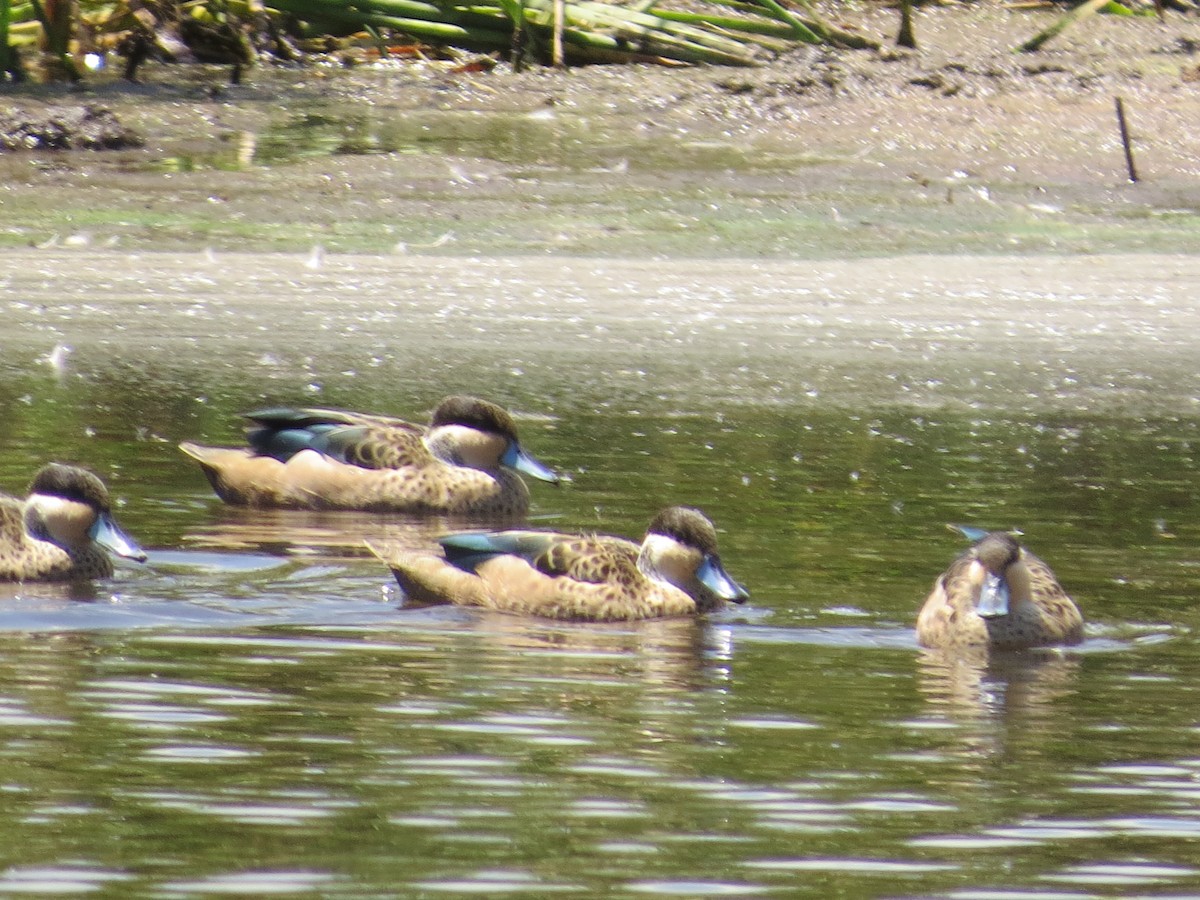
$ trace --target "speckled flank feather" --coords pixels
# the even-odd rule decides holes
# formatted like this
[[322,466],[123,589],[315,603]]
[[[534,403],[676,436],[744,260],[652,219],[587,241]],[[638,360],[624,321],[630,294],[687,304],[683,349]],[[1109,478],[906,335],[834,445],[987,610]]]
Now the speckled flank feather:
[[[979,600],[981,573],[985,567],[980,560],[980,546],[990,539],[995,540],[996,533],[987,536],[958,559],[937,580],[918,617],[917,634],[921,644],[928,647],[959,649],[1018,649],[1080,643],[1083,635],[1083,619],[1077,607],[1061,586],[1047,564],[1023,548],[1017,547],[1016,554],[997,574],[1004,574],[1014,589],[1008,615],[984,618],[975,609]],[[1027,589],[1019,586],[1027,580]]]
[[[448,559],[389,553],[383,548],[372,548],[394,573],[402,589],[413,600],[430,603],[450,603],[570,621],[619,621],[690,615],[720,605],[720,597],[699,595],[705,587],[688,582],[692,592],[647,571],[645,547],[623,538],[599,535],[579,535],[527,531],[462,536],[468,541],[456,546],[457,535],[445,538]],[[680,552],[689,559],[693,577],[705,554],[695,547],[686,547]],[[482,550],[475,538],[492,544],[494,551]],[[746,598],[743,590],[731,599],[740,602]],[[700,513],[689,509],[688,514],[702,518]]]
[[434,461],[431,453],[422,440],[425,430],[419,426],[411,425],[402,426],[379,424],[359,426],[355,432],[357,439],[345,449],[347,462],[365,469],[382,470],[425,466]]
[[[79,520],[79,528],[68,522],[69,528],[85,533],[84,525],[94,521],[99,514],[109,512],[108,494],[101,481],[91,473],[75,467],[52,464],[40,470],[30,487],[31,499],[26,501],[0,494],[0,581],[46,581],[79,580],[110,577],[114,571],[112,561],[105,550],[83,535],[69,549],[29,532],[29,522],[38,518],[29,512],[33,494],[59,501],[60,505],[44,513],[48,516]],[[41,523],[53,531],[58,522]]]
[[[379,511],[516,518],[528,513],[529,491],[519,475],[502,464],[501,456],[516,442],[516,427],[507,411],[476,398],[448,397],[436,409],[429,428],[391,418],[332,410],[268,410],[248,416],[258,425],[250,440],[260,450],[211,448],[185,442],[180,449],[198,461],[217,494],[227,503],[246,506]],[[312,438],[310,447],[277,453],[286,462],[264,450],[280,432]]]
[[631,586],[638,584],[644,577],[637,567],[639,545],[622,538],[600,535],[585,536],[560,534],[550,541],[546,549],[531,561],[536,570],[552,577],[564,576],[579,582],[595,584],[614,583]]

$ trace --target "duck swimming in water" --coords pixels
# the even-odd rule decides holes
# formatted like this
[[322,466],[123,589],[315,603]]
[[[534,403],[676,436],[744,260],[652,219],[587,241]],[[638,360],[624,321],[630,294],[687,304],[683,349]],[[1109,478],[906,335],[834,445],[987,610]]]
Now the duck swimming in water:
[[743,603],[749,593],[726,573],[717,554],[717,536],[712,523],[697,509],[673,506],[654,517],[641,544],[622,537],[531,531],[450,534],[440,540],[445,558],[389,553],[385,548],[370,548],[389,566],[407,597],[418,602],[455,604],[572,621],[620,621],[706,613],[720,608],[726,602]]
[[916,634],[921,645],[933,648],[988,648],[1008,650],[1080,643],[1084,634],[1082,616],[1047,564],[1021,546],[1013,535],[1005,532],[984,532],[977,529],[959,528],[977,542],[951,565],[936,581],[919,614]]
[[51,462],[34,476],[26,500],[0,494],[0,581],[49,581],[80,580],[110,577],[115,570],[108,552],[143,562],[147,555],[114,523],[107,489],[96,475],[82,468]]
[[508,412],[489,401],[453,395],[438,403],[428,427],[390,417],[326,409],[269,409],[245,415],[253,424],[248,433],[249,448],[211,448],[183,442],[179,448],[198,461],[217,494],[227,503],[244,506],[379,511],[432,514],[520,517],[528,513],[529,492],[518,472],[555,484],[560,477],[524,450],[518,442],[516,424]]

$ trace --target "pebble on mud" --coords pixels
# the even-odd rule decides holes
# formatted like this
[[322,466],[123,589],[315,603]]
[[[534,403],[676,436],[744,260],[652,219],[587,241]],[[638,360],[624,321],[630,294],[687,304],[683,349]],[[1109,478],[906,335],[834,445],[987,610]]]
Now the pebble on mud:
[[143,140],[136,132],[124,126],[110,110],[91,105],[48,107],[31,113],[15,107],[0,112],[0,151],[35,150],[62,150],[81,149],[96,150],[121,149],[143,146]]

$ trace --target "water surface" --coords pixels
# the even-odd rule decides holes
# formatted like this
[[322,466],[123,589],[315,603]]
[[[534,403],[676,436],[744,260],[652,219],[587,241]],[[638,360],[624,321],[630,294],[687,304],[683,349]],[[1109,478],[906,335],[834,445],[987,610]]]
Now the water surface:
[[[909,896],[998,897],[1189,896],[1200,890],[1196,753],[1197,437],[1200,385],[1194,355],[1200,263],[1179,257],[881,259],[850,262],[713,262],[138,253],[59,249],[10,252],[0,259],[0,487],[17,493],[48,457],[87,462],[111,485],[121,522],[151,550],[150,562],[90,587],[9,586],[0,590],[0,751],[4,764],[0,893],[123,896]],[[699,504],[718,524],[725,565],[751,588],[752,603],[705,620],[581,627],[450,608],[406,609],[386,571],[366,553],[364,538],[429,549],[440,531],[463,523],[348,514],[244,511],[223,506],[174,444],[240,440],[239,411],[281,402],[353,407],[422,419],[443,394],[477,392],[513,409],[528,448],[572,477],[562,488],[533,485],[535,524],[636,534],[663,504]],[[962,547],[945,522],[1020,528],[1079,601],[1091,625],[1083,648],[966,666],[917,650],[910,624],[934,577]]]

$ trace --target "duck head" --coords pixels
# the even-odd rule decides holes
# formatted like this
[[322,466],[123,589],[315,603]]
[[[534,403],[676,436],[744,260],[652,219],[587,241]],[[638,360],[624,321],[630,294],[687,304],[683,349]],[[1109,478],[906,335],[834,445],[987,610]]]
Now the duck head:
[[509,412],[494,404],[474,397],[452,396],[443,400],[434,412],[426,441],[432,453],[446,462],[492,472],[503,466],[545,482],[559,483],[559,475],[523,449],[519,442],[515,423]]
[[697,509],[675,506],[660,512],[652,521],[644,538],[637,565],[648,576],[669,582],[692,597],[701,611],[709,611],[719,606],[722,600],[742,604],[749,596],[748,591],[724,570],[717,552],[717,537],[715,529],[709,519]]
[[51,542],[70,552],[81,550],[93,542],[118,555],[145,562],[146,553],[117,526],[113,518],[108,492],[103,483],[95,474],[81,468],[52,462],[43,468],[34,476],[24,508],[25,527],[34,537]]
[[1029,599],[1029,574],[1022,560],[1023,552],[1021,546],[1011,534],[1004,532],[991,532],[984,535],[969,551],[972,559],[970,575],[972,585],[978,588],[977,614],[985,619],[999,618],[1008,614],[1015,603]]

